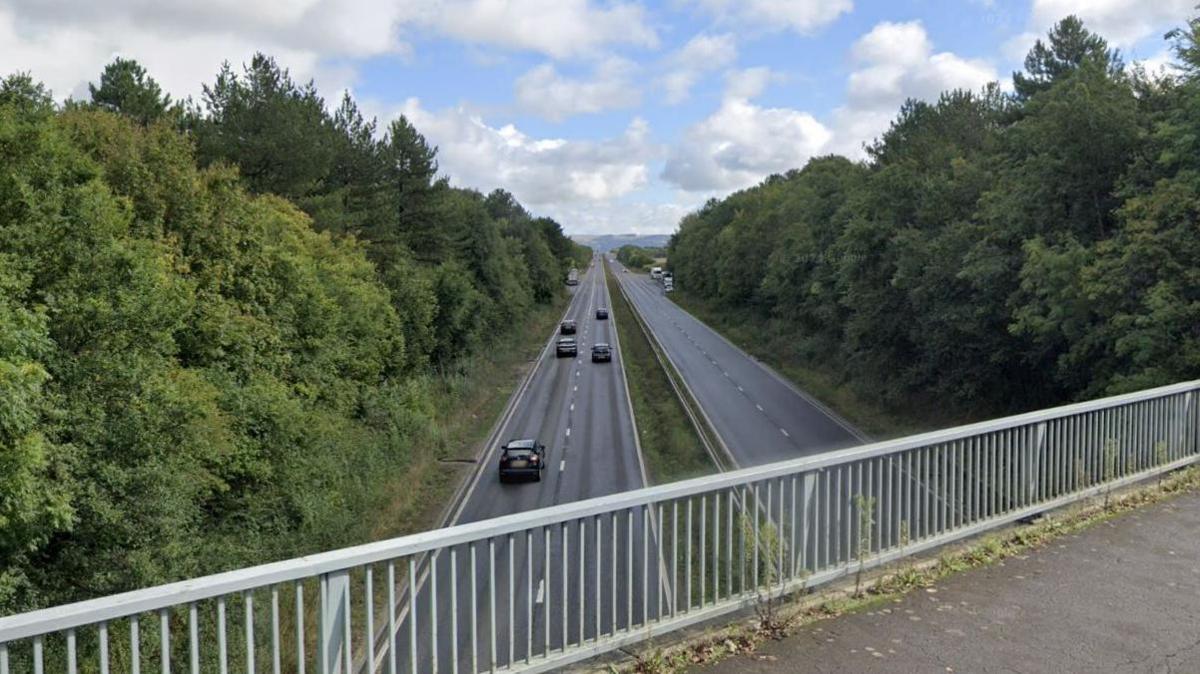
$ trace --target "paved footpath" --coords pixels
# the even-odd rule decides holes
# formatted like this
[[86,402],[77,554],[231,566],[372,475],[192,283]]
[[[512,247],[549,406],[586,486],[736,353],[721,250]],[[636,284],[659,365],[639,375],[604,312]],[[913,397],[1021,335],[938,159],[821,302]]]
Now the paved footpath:
[[998,564],[949,576],[928,590],[919,590],[878,609],[814,623],[781,641],[765,644],[754,654],[695,669],[696,674],[737,674],[799,672],[895,673],[900,672],[1073,673],[1200,672],[1200,493],[1192,492],[1115,518]]

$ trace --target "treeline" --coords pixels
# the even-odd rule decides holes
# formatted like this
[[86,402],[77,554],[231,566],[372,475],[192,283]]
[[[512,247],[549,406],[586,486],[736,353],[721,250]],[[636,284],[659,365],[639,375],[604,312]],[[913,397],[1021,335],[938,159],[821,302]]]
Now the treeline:
[[1070,16],[1033,47],[1008,94],[994,84],[981,92],[951,91],[934,103],[908,101],[862,163],[831,155],[705,206],[684,218],[668,249],[678,286],[722,315],[757,321],[798,360],[828,371],[874,401],[920,414],[979,416],[1027,409],[1200,377],[1200,20],[1169,34],[1182,68],[1173,76],[1158,78],[1125,67],[1119,54]]
[[559,300],[566,268],[584,263],[590,253],[565,237],[556,222],[531,216],[505,191],[487,194],[451,187],[437,169],[436,150],[402,117],[380,132],[347,95],[331,115],[311,84],[300,87],[272,59],[259,55],[239,74],[226,66],[206,88],[202,103],[173,104],[137,63],[119,59],[105,69],[89,100],[56,105],[44,87],[21,73],[0,80],[0,615],[361,541],[398,484],[420,492],[412,472],[446,452],[436,420],[463,412],[453,408],[462,368],[536,310]]
[[616,258],[625,265],[630,268],[639,269],[653,265],[656,258],[666,256],[666,251],[660,248],[650,248],[642,247],[631,244],[627,244],[618,248],[616,252]]

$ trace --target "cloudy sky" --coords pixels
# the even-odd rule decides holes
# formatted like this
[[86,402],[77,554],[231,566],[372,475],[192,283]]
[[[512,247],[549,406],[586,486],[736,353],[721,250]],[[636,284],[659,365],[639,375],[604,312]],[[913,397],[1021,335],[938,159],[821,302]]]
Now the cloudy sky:
[[346,88],[380,121],[405,113],[440,149],[441,168],[456,184],[484,189],[503,186],[534,212],[556,217],[570,233],[670,233],[682,215],[710,198],[754,184],[769,174],[801,166],[810,157],[833,152],[860,157],[862,145],[883,131],[905,97],[932,98],[948,87],[976,88],[994,79],[1007,83],[1034,39],[1065,14],[1075,13],[1133,60],[1157,66],[1169,60],[1161,34],[1186,20],[1197,0],[605,0],[24,0],[0,0],[0,74],[29,70],[60,97],[86,97],[87,85],[115,55],[139,59],[175,97],[198,96],[201,84],[212,80],[222,60],[242,64],[255,50],[272,54],[299,79],[312,79],[333,104]]

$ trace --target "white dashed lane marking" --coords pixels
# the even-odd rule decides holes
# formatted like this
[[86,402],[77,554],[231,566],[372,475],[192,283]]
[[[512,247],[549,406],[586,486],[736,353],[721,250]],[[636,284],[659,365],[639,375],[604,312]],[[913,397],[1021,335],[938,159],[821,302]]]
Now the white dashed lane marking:
[[570,407],[570,411],[572,411],[573,412],[575,408],[575,404],[571,402]]
[[538,588],[536,596],[535,603],[540,604],[544,602],[545,581],[543,577],[539,582]]
[[786,429],[780,428],[781,433],[786,437],[790,438],[790,434],[788,433]]
[[744,390],[742,386],[738,386],[737,388],[739,392],[744,392]]
[[755,405],[758,410],[758,411],[763,412],[764,410],[764,408],[759,404],[757,404]]
[[560,472],[566,471],[565,470],[565,459],[560,462]]
[[572,430],[568,427],[566,430],[566,437],[570,437],[571,431]]

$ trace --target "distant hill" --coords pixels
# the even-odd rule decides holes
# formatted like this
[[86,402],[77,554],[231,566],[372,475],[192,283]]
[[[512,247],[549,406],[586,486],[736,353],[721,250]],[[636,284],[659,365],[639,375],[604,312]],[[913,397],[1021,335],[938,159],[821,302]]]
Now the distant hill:
[[657,234],[653,235],[619,234],[620,235],[572,235],[572,239],[579,243],[590,247],[594,250],[600,252],[607,252],[630,244],[642,247],[666,247],[670,235]]

